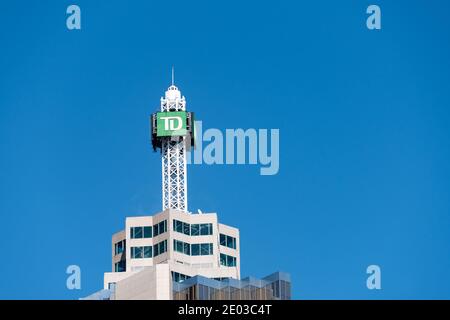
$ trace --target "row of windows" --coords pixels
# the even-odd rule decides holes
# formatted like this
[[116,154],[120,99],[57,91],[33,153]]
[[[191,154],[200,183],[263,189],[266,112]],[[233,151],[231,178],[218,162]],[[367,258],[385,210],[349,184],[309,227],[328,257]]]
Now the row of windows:
[[174,250],[174,251],[186,254],[186,255],[190,255],[190,245],[191,244],[187,243],[177,240],[173,240]]
[[152,227],[150,226],[147,226],[143,227],[131,227],[130,229],[130,233],[131,239],[147,238],[151,238],[152,236]]
[[236,238],[224,234],[220,234],[220,245],[228,247],[234,249],[236,249]]
[[143,246],[131,247],[131,259],[150,258],[155,257],[167,251],[167,240],[164,240],[152,246]]
[[224,254],[220,254],[220,264],[224,266],[231,267],[235,267],[236,265],[236,257],[231,256]]
[[172,272],[172,280],[176,282],[180,282],[180,283],[184,281],[185,280],[190,278],[190,276],[180,273],[176,272]]
[[175,220],[173,220],[173,230],[177,232],[192,236],[211,235],[213,234],[213,228],[211,223],[199,224],[189,224],[181,221]]
[[191,244],[187,243],[177,240],[174,239],[173,246],[174,244],[174,250],[177,252],[183,253],[187,255],[197,256],[208,255],[213,255],[213,244],[211,243]]
[[167,220],[164,220],[159,223],[152,226],[145,226],[131,227],[130,229],[130,233],[131,239],[150,238],[155,237],[167,231]]
[[120,241],[116,243],[115,242],[114,249],[114,254],[116,255],[120,254],[125,251],[125,240],[121,240],[123,241]]
[[140,246],[138,247],[131,247],[131,259],[147,258],[151,258],[152,256],[152,246]]
[[124,260],[122,260],[116,263],[115,264],[115,270],[113,271],[118,272],[125,272],[126,270],[126,261]]

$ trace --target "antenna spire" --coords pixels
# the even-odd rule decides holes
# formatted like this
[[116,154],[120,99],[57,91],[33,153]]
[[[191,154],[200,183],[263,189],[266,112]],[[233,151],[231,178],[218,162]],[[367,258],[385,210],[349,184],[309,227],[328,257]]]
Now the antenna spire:
[[174,68],[172,65],[172,87],[174,84]]

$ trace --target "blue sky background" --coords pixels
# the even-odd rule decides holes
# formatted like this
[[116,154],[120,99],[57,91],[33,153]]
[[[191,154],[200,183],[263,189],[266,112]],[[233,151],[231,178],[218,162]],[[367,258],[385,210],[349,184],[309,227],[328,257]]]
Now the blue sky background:
[[[56,1],[8,1],[0,9],[0,209],[2,233],[0,275],[0,298],[25,299],[76,299],[102,288],[104,272],[110,270],[110,235],[123,228],[126,215],[155,214],[161,207],[160,156],[149,145],[148,116],[158,108],[160,99],[170,82],[170,67],[176,65],[176,82],[187,99],[188,106],[203,122],[204,128],[280,128],[280,174],[260,177],[258,166],[189,166],[189,209],[218,212],[220,221],[240,228],[242,275],[264,276],[278,269],[292,273],[294,299],[413,299],[450,298],[450,26],[448,1],[233,1],[75,1],[82,9],[82,31],[67,31],[65,10],[72,2]],[[382,7],[382,31],[369,31],[365,25],[367,5],[375,3]],[[65,268],[72,263],[82,268],[82,291],[67,291]],[[366,289],[366,266],[377,263],[382,269],[382,291]]]

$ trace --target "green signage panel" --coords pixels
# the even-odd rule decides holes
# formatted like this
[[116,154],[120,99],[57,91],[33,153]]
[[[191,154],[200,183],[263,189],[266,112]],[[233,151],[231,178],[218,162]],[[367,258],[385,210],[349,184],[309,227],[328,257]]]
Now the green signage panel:
[[157,112],[157,137],[170,136],[183,136],[187,134],[186,127],[186,111],[178,111],[174,112]]

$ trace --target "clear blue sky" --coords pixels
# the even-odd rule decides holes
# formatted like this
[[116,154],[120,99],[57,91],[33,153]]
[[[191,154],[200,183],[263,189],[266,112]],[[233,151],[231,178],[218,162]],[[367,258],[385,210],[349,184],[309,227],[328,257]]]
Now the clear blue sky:
[[[0,11],[0,210],[2,230],[0,276],[0,298],[71,299],[81,297],[102,288],[103,272],[110,270],[110,235],[124,227],[125,216],[157,213],[161,208],[160,159],[149,144],[148,116],[159,106],[159,98],[170,83],[170,66],[176,66],[176,82],[205,128],[280,128],[280,173],[275,176],[260,176],[257,166],[189,166],[189,209],[218,212],[221,222],[241,228],[242,275],[264,276],[278,269],[292,273],[294,299],[450,298],[450,26],[448,1],[225,1],[85,1],[19,1],[4,2]],[[365,25],[367,5],[375,3],[382,7],[382,31],[369,31]],[[67,5],[77,3],[82,9],[82,31],[68,31],[65,22]],[[72,263],[82,267],[82,291],[67,291],[65,268]],[[377,263],[382,269],[382,291],[369,291],[366,287],[366,266]],[[285,118],[297,120],[295,127]]]

